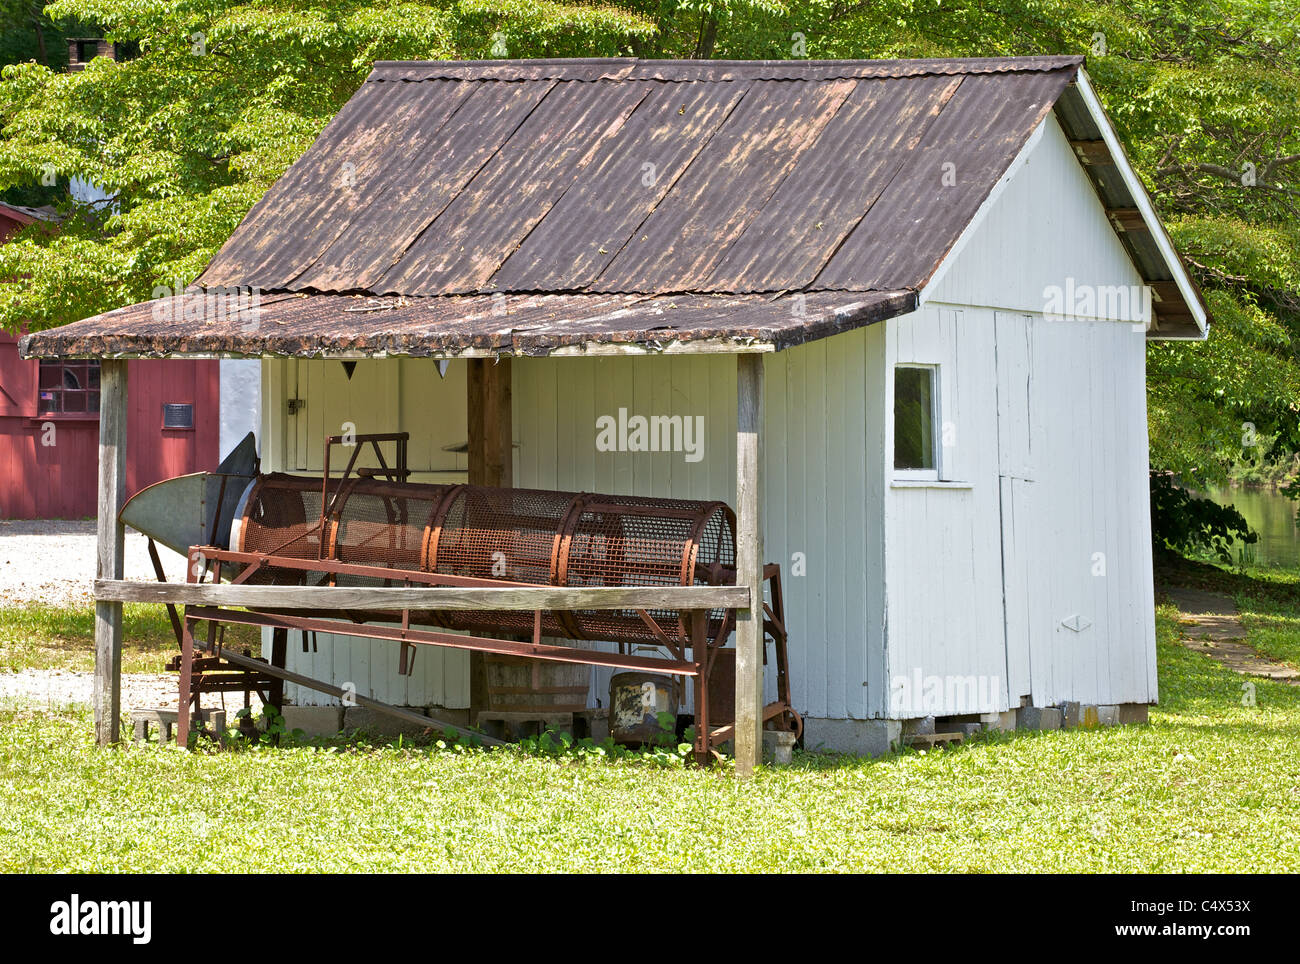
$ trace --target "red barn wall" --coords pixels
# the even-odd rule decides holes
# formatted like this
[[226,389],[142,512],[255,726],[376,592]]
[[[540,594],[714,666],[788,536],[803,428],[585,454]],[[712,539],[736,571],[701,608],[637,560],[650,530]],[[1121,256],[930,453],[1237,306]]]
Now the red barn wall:
[[[0,519],[75,518],[95,516],[99,423],[97,415],[38,414],[37,390],[39,362],[19,359],[15,338],[0,332]],[[219,461],[219,362],[215,360],[135,360],[128,363],[128,399],[127,490],[130,494],[156,481],[185,473],[214,469]],[[162,429],[163,403],[188,403],[194,406],[194,429]],[[41,444],[47,422],[55,425],[54,446]]]

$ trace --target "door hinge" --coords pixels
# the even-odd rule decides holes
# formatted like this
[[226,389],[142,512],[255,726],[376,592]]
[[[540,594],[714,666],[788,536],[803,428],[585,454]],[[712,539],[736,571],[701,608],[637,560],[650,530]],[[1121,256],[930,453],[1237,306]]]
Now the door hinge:
[[301,409],[305,407],[305,400],[295,398],[291,398],[286,400],[287,415],[296,415]]

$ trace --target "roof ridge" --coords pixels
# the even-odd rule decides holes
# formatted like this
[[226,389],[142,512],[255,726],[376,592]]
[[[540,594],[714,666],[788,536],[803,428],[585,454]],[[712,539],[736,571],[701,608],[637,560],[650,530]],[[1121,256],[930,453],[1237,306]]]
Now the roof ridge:
[[512,81],[554,79],[589,81],[655,80],[660,82],[778,80],[893,79],[940,74],[1035,73],[1078,68],[1085,63],[1084,55],[1037,55],[1013,57],[885,59],[867,60],[662,60],[629,58],[509,59],[466,61],[376,61],[366,82],[414,82],[439,79]]

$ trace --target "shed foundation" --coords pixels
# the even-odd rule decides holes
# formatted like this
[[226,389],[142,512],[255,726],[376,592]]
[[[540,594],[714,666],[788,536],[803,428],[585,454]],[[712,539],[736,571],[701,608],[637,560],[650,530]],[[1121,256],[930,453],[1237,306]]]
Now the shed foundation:
[[805,718],[803,739],[805,748],[814,752],[834,752],[862,756],[878,756],[888,753],[900,744],[902,733],[902,722],[895,720],[866,720],[834,719],[809,717]]

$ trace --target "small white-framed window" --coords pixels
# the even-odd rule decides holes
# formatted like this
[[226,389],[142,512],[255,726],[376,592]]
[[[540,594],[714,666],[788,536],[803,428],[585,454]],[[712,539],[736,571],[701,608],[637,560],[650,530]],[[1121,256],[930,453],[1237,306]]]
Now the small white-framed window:
[[940,476],[938,427],[939,423],[939,390],[938,367],[933,365],[899,364],[894,369],[894,423],[893,456],[894,476],[901,479],[938,480]]

